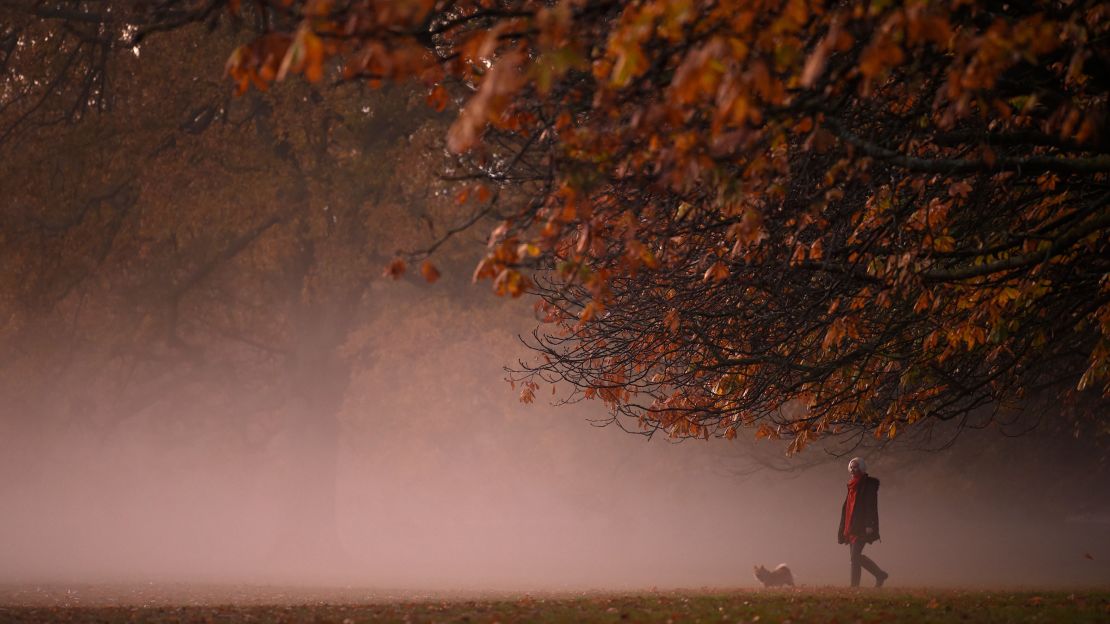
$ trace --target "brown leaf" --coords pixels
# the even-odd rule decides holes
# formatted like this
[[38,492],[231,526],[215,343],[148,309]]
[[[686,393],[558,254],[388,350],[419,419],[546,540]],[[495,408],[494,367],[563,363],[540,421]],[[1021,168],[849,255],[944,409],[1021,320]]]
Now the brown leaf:
[[664,324],[671,333],[677,333],[680,325],[680,319],[678,310],[672,307],[666,314],[664,318]]
[[840,32],[839,20],[834,20],[828,33],[815,47],[813,51],[807,59],[803,69],[800,82],[804,88],[812,88],[824,71],[829,54],[834,43],[838,40]]
[[434,283],[440,278],[440,272],[430,261],[426,260],[421,264],[421,274],[428,283]]
[[436,84],[430,91],[426,99],[427,104],[433,108],[438,112],[442,112],[446,107],[449,101],[449,96],[446,89],[440,84]]
[[448,132],[448,147],[452,152],[461,154],[467,151],[476,144],[487,123],[501,116],[511,102],[512,96],[525,82],[519,68],[525,59],[523,54],[517,51],[508,54],[496,61],[482,79],[478,92],[472,96]]
[[948,189],[949,196],[956,197],[967,198],[972,189],[971,185],[965,180],[961,180],[950,185]]
[[393,279],[398,279],[403,275],[406,269],[406,265],[404,261],[398,258],[389,263],[383,272],[383,276],[389,277]]
[[728,267],[724,262],[718,261],[705,271],[703,278],[704,281],[710,281],[719,282],[725,280],[731,275]]

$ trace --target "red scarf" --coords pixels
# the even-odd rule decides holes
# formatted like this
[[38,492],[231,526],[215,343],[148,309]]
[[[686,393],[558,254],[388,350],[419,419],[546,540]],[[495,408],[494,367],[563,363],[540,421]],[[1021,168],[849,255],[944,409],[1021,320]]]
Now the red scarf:
[[855,538],[852,534],[852,518],[856,501],[859,485],[862,481],[862,474],[854,476],[848,483],[847,486],[848,491],[845,505],[844,528],[844,537],[851,541]]

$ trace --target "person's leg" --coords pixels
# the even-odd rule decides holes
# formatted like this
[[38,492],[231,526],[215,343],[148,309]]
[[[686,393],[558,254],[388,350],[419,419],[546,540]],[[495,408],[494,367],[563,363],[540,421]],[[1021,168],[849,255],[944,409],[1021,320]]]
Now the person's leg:
[[861,573],[861,563],[862,551],[864,544],[862,541],[853,541],[849,543],[850,549],[850,583],[851,587],[858,587],[860,583]]
[[858,582],[859,574],[859,567],[865,569],[876,578],[876,587],[881,587],[889,575],[885,572],[872,560],[867,556],[862,554],[863,545],[861,541],[859,549],[859,553],[857,557],[858,565],[854,566],[856,576],[852,577]]

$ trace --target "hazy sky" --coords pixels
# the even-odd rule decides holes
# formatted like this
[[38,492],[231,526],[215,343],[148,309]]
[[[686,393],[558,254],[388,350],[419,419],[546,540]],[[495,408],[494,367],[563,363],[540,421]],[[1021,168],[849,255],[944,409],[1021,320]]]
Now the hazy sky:
[[[213,581],[217,582],[342,584],[435,590],[687,587],[753,585],[752,565],[788,562],[800,584],[847,584],[847,550],[834,538],[847,474],[840,459],[798,473],[769,470],[744,476],[752,449],[775,459],[778,449],[749,441],[668,443],[591,426],[587,419],[603,415],[599,403],[552,409],[543,393],[537,405],[523,406],[503,379],[502,365],[523,354],[505,321],[522,308],[489,317],[487,306],[432,322],[402,305],[378,320],[381,338],[372,361],[358,369],[340,415],[335,454],[334,479],[312,484],[297,479],[311,440],[277,417],[207,418],[203,414],[167,419],[151,411],[121,423],[74,415],[39,426],[8,412],[0,424],[0,582]],[[1110,582],[1110,515],[1103,469],[1065,460],[1069,449],[1025,438],[1007,442],[991,433],[964,439],[945,455],[871,455],[869,471],[880,479],[881,541],[865,551],[891,573],[891,584],[1082,585]],[[323,514],[314,536],[322,546],[315,562],[282,537],[285,518],[309,489],[335,487],[335,514]],[[374,287],[435,295],[443,292],[403,283]],[[413,341],[405,323],[414,323],[420,339]],[[800,461],[821,459],[817,448]],[[390,341],[388,327],[406,339]]]

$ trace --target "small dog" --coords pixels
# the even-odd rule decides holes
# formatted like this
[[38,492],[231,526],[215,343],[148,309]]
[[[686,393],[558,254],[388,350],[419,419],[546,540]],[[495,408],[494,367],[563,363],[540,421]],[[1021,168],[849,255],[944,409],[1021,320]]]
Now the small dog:
[[781,564],[772,570],[767,569],[761,565],[754,566],[754,575],[765,587],[788,586],[794,587],[794,582],[791,570],[786,564]]

